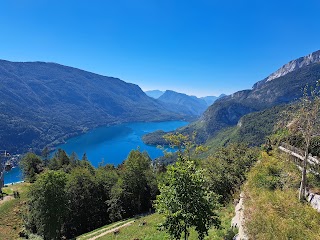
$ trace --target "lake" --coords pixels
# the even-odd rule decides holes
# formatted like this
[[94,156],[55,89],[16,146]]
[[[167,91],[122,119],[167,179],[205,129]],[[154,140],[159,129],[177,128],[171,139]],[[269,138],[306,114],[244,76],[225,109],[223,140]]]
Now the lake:
[[[163,155],[163,151],[155,146],[147,145],[143,143],[142,138],[143,135],[157,130],[171,131],[188,124],[188,122],[182,121],[168,121],[164,122],[142,122],[126,123],[112,126],[96,128],[82,135],[68,139],[65,143],[57,146],[56,149],[60,148],[66,151],[69,155],[74,151],[78,156],[80,160],[85,152],[87,157],[92,164],[96,167],[101,163],[118,165],[124,161],[132,149],[140,148],[141,151],[147,151],[151,158],[153,159]],[[19,168],[15,168],[6,174],[5,175],[5,183],[17,182],[22,180],[21,173]]]

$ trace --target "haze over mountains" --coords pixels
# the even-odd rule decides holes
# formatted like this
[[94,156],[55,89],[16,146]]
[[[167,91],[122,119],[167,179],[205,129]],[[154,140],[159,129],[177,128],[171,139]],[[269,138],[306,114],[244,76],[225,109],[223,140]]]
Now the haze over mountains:
[[103,76],[74,68],[53,63],[35,62],[12,62],[0,60],[0,146],[11,152],[21,152],[31,148],[35,150],[41,150],[46,144],[55,143],[75,134],[78,134],[101,125],[115,124],[123,122],[142,121],[157,121],[185,119],[186,115],[175,113],[160,102],[147,96],[137,85],[128,83],[116,78]]

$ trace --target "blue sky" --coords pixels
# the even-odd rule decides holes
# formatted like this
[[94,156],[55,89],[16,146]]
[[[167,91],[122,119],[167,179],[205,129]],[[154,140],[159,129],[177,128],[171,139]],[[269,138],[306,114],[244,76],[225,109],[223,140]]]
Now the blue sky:
[[208,0],[185,1],[175,0],[112,0],[98,1],[66,0],[62,1],[32,0],[0,0],[0,58],[13,61],[44,61],[55,62],[109,76],[117,77],[123,80],[137,84],[144,90],[157,89],[163,90],[169,89],[199,96],[214,95],[250,88],[256,82],[262,79],[289,61],[320,49],[320,0],[291,1],[227,0],[220,1]]

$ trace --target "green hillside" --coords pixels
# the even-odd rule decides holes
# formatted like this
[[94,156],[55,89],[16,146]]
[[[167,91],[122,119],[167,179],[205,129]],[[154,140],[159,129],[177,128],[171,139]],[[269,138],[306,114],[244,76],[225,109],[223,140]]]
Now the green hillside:
[[[29,183],[20,183],[18,184],[10,185],[2,189],[3,190],[6,201],[0,200],[0,240],[10,240],[19,238],[19,233],[24,231],[23,213],[25,213],[25,202],[27,198],[26,193],[29,187]],[[20,198],[14,198],[14,191],[19,192]]]

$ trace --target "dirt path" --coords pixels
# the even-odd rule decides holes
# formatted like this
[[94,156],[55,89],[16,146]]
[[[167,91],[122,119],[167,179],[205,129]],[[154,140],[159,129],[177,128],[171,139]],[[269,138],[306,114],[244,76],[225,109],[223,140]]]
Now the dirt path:
[[248,239],[245,233],[244,228],[244,202],[243,204],[244,198],[244,194],[242,191],[240,194],[240,200],[238,204],[236,205],[235,210],[236,216],[232,219],[231,226],[234,227],[238,228],[238,234],[232,239],[239,240],[244,240]]
[[103,232],[97,236],[87,239],[90,240],[95,240],[107,234],[112,233],[117,230],[122,229],[120,228],[126,227],[132,224],[133,222],[134,224],[134,220],[131,221],[124,224],[111,229],[107,230],[104,232]]
[[10,200],[13,199],[13,196],[5,196],[5,198],[4,196],[2,200],[0,200],[0,205],[5,202]]

